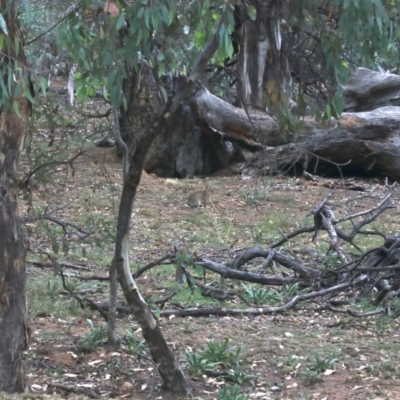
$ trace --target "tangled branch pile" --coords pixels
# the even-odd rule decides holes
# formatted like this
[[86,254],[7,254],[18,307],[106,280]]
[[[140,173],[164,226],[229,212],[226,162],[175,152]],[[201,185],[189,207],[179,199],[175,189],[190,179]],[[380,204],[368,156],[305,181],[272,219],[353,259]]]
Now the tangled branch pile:
[[[241,298],[249,307],[245,309],[205,308],[189,308],[177,310],[163,310],[160,315],[200,316],[211,315],[238,315],[247,314],[256,315],[282,312],[290,309],[300,302],[318,298],[318,305],[335,311],[335,307],[351,304],[365,296],[370,294],[372,304],[380,307],[368,314],[358,314],[348,308],[347,313],[356,316],[376,314],[385,312],[392,316],[396,311],[389,302],[400,295],[400,235],[389,236],[375,229],[365,229],[383,213],[389,209],[393,208],[392,191],[379,201],[373,196],[377,203],[373,207],[351,214],[347,212],[348,205],[360,201],[365,195],[343,200],[340,204],[333,203],[329,196],[313,210],[314,226],[303,227],[283,236],[281,240],[266,248],[250,248],[237,252],[237,256],[227,262],[218,262],[204,257],[194,257],[194,264],[219,275],[224,279],[238,280],[272,287],[293,288],[291,297],[283,297],[284,303],[278,306],[268,307],[252,304],[242,290],[224,290],[220,283],[204,283],[192,276],[191,269],[180,260],[179,255],[175,255],[175,261],[191,287],[199,287],[203,294],[221,300],[236,297]],[[314,233],[313,241],[322,235],[322,231],[326,231],[328,249],[324,255],[309,246],[297,248],[291,246],[291,242],[296,236]],[[363,251],[361,243],[365,242],[365,238],[382,240],[382,245]],[[343,214],[340,218],[336,218],[336,213]]]

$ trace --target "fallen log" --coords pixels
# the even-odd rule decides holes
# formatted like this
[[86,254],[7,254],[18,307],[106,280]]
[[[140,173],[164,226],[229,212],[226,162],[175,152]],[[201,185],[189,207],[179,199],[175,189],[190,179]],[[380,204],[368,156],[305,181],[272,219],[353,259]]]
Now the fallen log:
[[207,89],[201,87],[191,100],[191,107],[196,119],[196,123],[204,130],[213,135],[217,134],[224,140],[238,143],[254,151],[260,150],[244,164],[243,172],[250,172],[255,169],[259,174],[290,171],[299,172],[305,171],[315,174],[377,175],[390,177],[396,181],[400,180],[400,108],[391,106],[358,113],[344,113],[339,120],[332,120],[326,123],[316,121],[310,116],[298,121],[296,132],[280,133],[278,122],[265,112],[257,110],[246,110],[237,108],[210,93]]

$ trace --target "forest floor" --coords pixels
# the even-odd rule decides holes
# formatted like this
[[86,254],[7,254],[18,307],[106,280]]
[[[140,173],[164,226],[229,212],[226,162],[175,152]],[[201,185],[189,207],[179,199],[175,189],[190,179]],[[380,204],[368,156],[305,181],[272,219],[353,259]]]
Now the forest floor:
[[[84,240],[78,240],[71,226],[65,226],[69,233],[45,219],[37,219],[25,224],[28,252],[28,294],[31,334],[26,370],[31,393],[69,398],[81,394],[93,398],[174,399],[178,397],[162,392],[160,379],[142,341],[137,323],[129,316],[119,315],[117,332],[124,340],[122,347],[112,349],[107,346],[104,321],[98,312],[83,308],[68,294],[53,267],[56,263],[67,262],[83,270],[63,268],[69,289],[96,302],[107,302],[107,281],[83,280],[82,276],[106,277],[113,252],[113,238],[121,185],[121,166],[112,149],[94,149],[73,163],[74,171],[61,169],[50,178],[44,189],[32,189],[32,204],[21,202],[21,217],[35,209],[36,215],[49,213],[56,218],[94,232]],[[347,314],[345,307],[338,312],[320,309],[317,298],[281,314],[237,317],[160,317],[160,325],[169,345],[185,368],[189,367],[188,357],[201,362],[204,352],[216,352],[225,345],[223,362],[229,371],[235,370],[241,396],[233,394],[233,383],[190,370],[189,375],[193,384],[193,399],[337,399],[400,399],[400,328],[397,320],[382,316],[355,318]],[[131,235],[131,258],[133,270],[166,255],[176,247],[224,262],[238,249],[254,246],[264,247],[300,226],[313,224],[310,212],[333,190],[296,178],[279,177],[269,178],[213,177],[208,179],[211,202],[207,208],[189,209],[185,204],[189,192],[204,188],[200,179],[173,180],[144,174],[134,207]],[[162,264],[151,269],[137,280],[145,299],[154,300],[164,297],[177,287],[174,266]],[[185,287],[164,305],[164,310],[198,306],[240,308],[239,299],[219,303]],[[385,186],[377,180],[359,181],[365,190],[360,192],[337,189],[334,196],[341,200],[359,197],[354,209],[363,210],[378,202],[385,194]],[[372,225],[387,233],[399,231],[399,209],[393,208]],[[305,245],[323,252],[327,245],[326,233],[321,232],[315,244],[308,233],[290,243],[291,249]],[[373,246],[377,239],[365,238],[364,247]],[[241,283],[227,282],[228,287],[242,288]],[[397,205],[400,193],[396,188],[393,204]],[[247,290],[261,290],[258,285],[247,285]],[[216,277],[206,275],[208,282]],[[119,303],[125,304],[120,294]]]

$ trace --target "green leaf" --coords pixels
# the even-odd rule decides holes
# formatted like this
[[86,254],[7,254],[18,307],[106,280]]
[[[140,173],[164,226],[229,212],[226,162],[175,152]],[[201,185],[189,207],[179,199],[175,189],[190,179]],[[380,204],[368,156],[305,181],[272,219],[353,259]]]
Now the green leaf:
[[85,57],[86,53],[84,48],[82,47],[81,47],[78,54],[79,58],[84,61],[85,59]]
[[120,30],[125,23],[125,14],[123,13],[121,13],[118,18],[117,20],[116,27],[117,30]]
[[120,88],[117,86],[113,86],[110,91],[110,98],[111,102],[114,107],[118,107],[120,104],[122,98]]
[[251,5],[250,4],[247,8],[247,13],[251,20],[255,21],[257,16],[257,11],[255,7]]
[[5,35],[8,35],[7,25],[5,20],[2,14],[0,12],[0,27],[2,31],[3,31]]
[[24,85],[24,93],[27,99],[32,103],[34,103],[34,100],[29,87],[28,85]]
[[[337,115],[341,114],[343,110],[343,99],[341,95],[335,95],[333,99],[332,100],[332,105]],[[335,117],[336,119],[336,116]]]
[[171,9],[170,9],[168,13],[168,25],[172,25],[171,24],[173,21],[175,17],[175,10]]
[[323,118],[324,120],[329,121],[331,117],[331,106],[328,104],[325,109],[325,112]]
[[12,106],[13,110],[18,117],[21,118],[22,118],[22,116],[20,112],[19,105],[17,101],[13,101],[13,102]]
[[16,54],[19,54],[20,48],[20,42],[18,38],[16,36],[14,39],[14,46]]
[[137,13],[137,18],[140,19],[141,19],[144,13],[145,9],[145,7],[144,9],[143,7],[139,9]]
[[46,98],[47,90],[47,86],[48,82],[46,78],[42,77],[40,81],[40,84],[42,92],[44,97]]
[[150,22],[149,24],[150,16],[150,9],[147,8],[145,11],[144,15],[145,23],[146,27],[150,30]]

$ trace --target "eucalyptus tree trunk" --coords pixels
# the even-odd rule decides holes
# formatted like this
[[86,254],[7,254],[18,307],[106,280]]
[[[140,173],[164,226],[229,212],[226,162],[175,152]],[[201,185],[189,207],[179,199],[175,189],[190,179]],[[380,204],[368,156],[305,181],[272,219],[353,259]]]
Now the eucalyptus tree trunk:
[[[226,22],[226,11],[225,11],[215,34],[205,47],[189,74],[172,97],[166,98],[159,82],[154,81],[156,76],[147,64],[143,64],[136,78],[138,84],[135,88],[138,109],[132,111],[131,116],[142,129],[135,137],[135,141],[129,152],[129,167],[124,180],[119,209],[115,249],[113,262],[125,297],[137,321],[142,329],[143,335],[154,361],[163,380],[165,388],[173,392],[186,393],[191,392],[191,385],[189,380],[164,339],[159,323],[152,313],[148,305],[141,295],[131,273],[129,259],[129,233],[133,204],[147,155],[151,145],[184,100],[193,90],[196,83],[204,72],[208,62],[217,50],[219,43],[219,33],[222,24]],[[159,98],[151,95],[154,85],[160,89],[161,98],[167,101],[159,105],[157,115],[152,112],[142,112],[148,110],[153,112]],[[229,10],[230,4],[226,3],[226,10]]]
[[[0,115],[0,391],[11,392],[20,392],[24,390],[25,382],[23,367],[23,357],[24,351],[27,347],[27,316],[25,292],[26,283],[25,262],[25,252],[18,214],[17,197],[18,189],[16,175],[16,169],[20,152],[23,146],[27,125],[27,117],[30,111],[30,106],[26,98],[13,98],[9,102],[14,102],[14,108],[10,103],[7,112],[4,105]],[[7,45],[2,48],[7,54],[2,53],[0,68],[5,69],[5,78],[10,73],[15,72],[15,76],[19,76],[17,70],[24,70],[24,61],[22,51],[16,52],[14,46],[19,39],[17,35],[19,31],[15,15],[14,2],[1,1],[0,6],[0,11],[6,21],[8,33]],[[21,117],[12,110],[17,108],[17,103]],[[22,80],[16,83],[22,85]]]
[[[243,2],[239,7],[237,16],[241,25],[239,32],[239,54],[238,73],[239,77],[237,87],[239,104],[245,108],[250,107],[275,111],[282,107],[287,107],[291,92],[291,77],[287,58],[282,45],[281,24],[286,0],[250,0],[247,2]],[[249,6],[255,7],[257,17],[253,21],[248,14]]]

